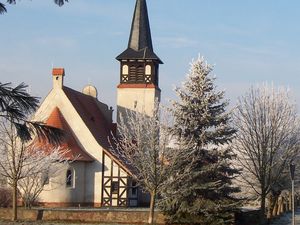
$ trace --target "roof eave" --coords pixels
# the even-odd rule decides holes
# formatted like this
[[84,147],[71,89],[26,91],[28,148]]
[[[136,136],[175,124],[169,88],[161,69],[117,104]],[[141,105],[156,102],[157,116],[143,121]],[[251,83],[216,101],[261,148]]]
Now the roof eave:
[[[141,53],[145,50],[137,51],[129,48],[127,49],[115,58],[119,61],[126,60],[151,60],[155,61],[160,64],[164,64],[163,61],[153,52],[147,54],[153,56],[144,56],[143,53]],[[141,56],[142,54],[143,56]]]

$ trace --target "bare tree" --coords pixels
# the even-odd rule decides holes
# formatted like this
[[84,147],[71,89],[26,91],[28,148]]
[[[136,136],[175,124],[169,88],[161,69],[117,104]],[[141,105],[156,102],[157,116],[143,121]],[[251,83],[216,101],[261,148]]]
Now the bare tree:
[[238,105],[234,114],[234,125],[238,131],[233,146],[237,155],[237,165],[244,170],[241,174],[241,180],[245,185],[253,191],[253,193],[260,197],[261,215],[261,219],[265,220],[266,197],[279,182],[285,174],[283,173],[291,159],[297,155],[300,142],[299,129],[299,122],[295,105],[291,103],[290,98],[286,89],[276,89],[271,86],[266,85],[256,88],[251,88],[249,92],[239,99]]
[[131,169],[133,178],[145,191],[149,192],[151,196],[149,218],[148,223],[153,224],[155,204],[156,198],[159,192],[161,186],[167,175],[166,163],[167,165],[166,155],[170,148],[168,147],[169,141],[169,137],[166,125],[163,121],[161,112],[157,103],[152,116],[148,116],[143,112],[126,111],[126,115],[120,117],[120,122],[118,125],[118,136],[114,141],[115,146],[113,150],[119,158],[127,164]]
[[31,172],[22,179],[18,180],[18,189],[20,190],[20,194],[26,207],[31,208],[34,203],[36,203],[41,192],[45,190],[45,185],[49,184],[50,179],[58,176],[61,171],[65,168],[66,164],[71,163],[73,161],[68,161],[65,156],[69,150],[63,150],[59,148],[54,148],[50,149],[44,149],[39,146],[34,149],[36,149],[34,155],[37,159],[35,164],[31,164],[24,169]]
[[57,149],[43,149],[38,145],[32,144],[37,142],[31,142],[25,141],[19,137],[16,129],[9,120],[4,119],[0,121],[0,175],[6,179],[8,183],[13,189],[13,204],[12,202],[13,210],[13,220],[17,220],[17,212],[18,184],[25,178],[37,176],[45,170],[47,170],[51,163],[60,163],[63,159],[64,152]]

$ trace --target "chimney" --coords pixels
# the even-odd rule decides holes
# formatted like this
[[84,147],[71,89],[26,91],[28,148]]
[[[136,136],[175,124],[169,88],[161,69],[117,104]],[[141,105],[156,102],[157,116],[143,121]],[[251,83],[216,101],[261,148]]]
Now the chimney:
[[60,90],[63,86],[63,81],[65,73],[64,68],[53,68],[52,72],[53,78],[53,88],[60,88]]

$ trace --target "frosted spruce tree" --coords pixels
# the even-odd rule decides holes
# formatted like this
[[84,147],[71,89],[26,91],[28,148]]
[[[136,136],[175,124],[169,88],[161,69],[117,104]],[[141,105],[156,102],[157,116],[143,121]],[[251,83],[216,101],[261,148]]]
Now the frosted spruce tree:
[[[172,174],[168,180],[166,180],[160,202],[160,207],[165,213],[171,222],[175,222],[193,224],[203,224],[216,225],[231,224],[233,217],[233,213],[238,205],[238,201],[232,195],[240,190],[232,185],[232,180],[238,172],[231,167],[231,162],[234,157],[229,145],[236,131],[230,125],[231,120],[230,115],[225,109],[229,102],[224,99],[224,92],[216,90],[214,83],[215,78],[210,75],[213,68],[200,57],[191,63],[191,67],[187,78],[182,87],[175,90],[179,98],[179,101],[174,101],[170,110],[174,118],[174,123],[170,131],[175,142],[174,151],[181,151],[182,158],[178,159],[170,159]],[[192,171],[187,173],[184,171]]]

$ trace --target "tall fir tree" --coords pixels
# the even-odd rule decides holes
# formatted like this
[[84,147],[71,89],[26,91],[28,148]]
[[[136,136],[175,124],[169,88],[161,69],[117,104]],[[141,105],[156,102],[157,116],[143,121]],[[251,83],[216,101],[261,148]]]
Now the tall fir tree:
[[165,183],[163,192],[159,205],[168,217],[171,222],[176,222],[193,224],[220,225],[232,223],[233,213],[237,208],[239,201],[233,197],[234,193],[239,192],[239,188],[233,186],[232,179],[239,173],[231,165],[234,155],[229,145],[236,132],[230,125],[231,120],[230,113],[225,112],[228,101],[224,100],[224,91],[216,91],[216,87],[214,84],[215,78],[210,75],[212,71],[213,67],[206,63],[203,58],[200,57],[191,63],[190,71],[187,78],[182,87],[175,90],[179,98],[179,101],[174,101],[170,110],[174,117],[174,123],[170,131],[176,144],[175,145],[174,151],[181,151],[181,158],[177,159],[170,159],[172,171],[172,175]]

